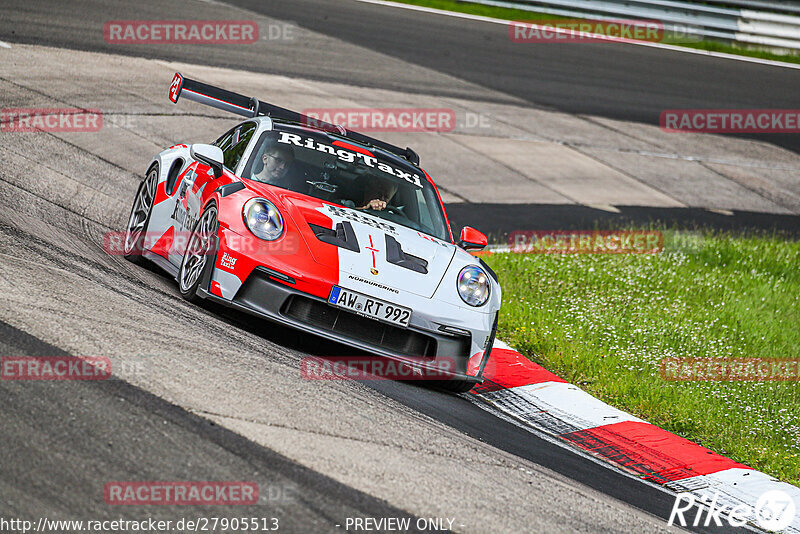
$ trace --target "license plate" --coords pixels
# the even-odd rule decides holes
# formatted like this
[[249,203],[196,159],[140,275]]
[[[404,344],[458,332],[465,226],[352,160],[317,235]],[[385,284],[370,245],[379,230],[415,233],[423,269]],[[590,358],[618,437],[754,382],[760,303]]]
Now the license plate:
[[411,314],[411,310],[382,300],[371,297],[337,286],[333,286],[328,302],[333,305],[356,313],[360,315],[368,317],[392,324],[399,325],[404,327],[408,326]]

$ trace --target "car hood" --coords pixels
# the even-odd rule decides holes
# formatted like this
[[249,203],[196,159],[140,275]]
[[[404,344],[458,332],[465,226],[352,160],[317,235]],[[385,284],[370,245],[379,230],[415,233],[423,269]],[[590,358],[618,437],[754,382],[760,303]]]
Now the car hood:
[[[456,252],[455,245],[359,210],[347,208],[294,192],[264,185],[278,201],[280,209],[291,217],[300,230],[316,262],[324,265],[338,268],[342,285],[347,286],[348,275],[352,275],[362,283],[386,286],[428,298],[433,296]],[[254,189],[262,189],[259,183]]]

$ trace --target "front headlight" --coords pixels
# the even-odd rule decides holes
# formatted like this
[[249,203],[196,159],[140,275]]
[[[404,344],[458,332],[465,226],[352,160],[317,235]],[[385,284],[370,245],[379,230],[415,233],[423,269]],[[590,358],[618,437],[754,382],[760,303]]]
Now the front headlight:
[[282,216],[274,204],[267,200],[262,198],[252,198],[244,205],[243,212],[243,218],[246,225],[254,235],[264,240],[271,241],[278,239],[283,233],[284,226]]
[[490,282],[486,273],[477,266],[472,265],[464,268],[460,271],[457,282],[457,289],[460,296],[464,302],[471,306],[475,307],[484,305],[487,301],[490,295]]

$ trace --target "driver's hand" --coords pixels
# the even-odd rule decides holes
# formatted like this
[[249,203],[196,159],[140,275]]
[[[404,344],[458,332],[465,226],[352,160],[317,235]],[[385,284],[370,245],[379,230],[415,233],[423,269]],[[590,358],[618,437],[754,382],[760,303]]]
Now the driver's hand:
[[378,199],[373,199],[366,204],[363,209],[371,209],[380,211],[385,209],[387,205],[385,201]]

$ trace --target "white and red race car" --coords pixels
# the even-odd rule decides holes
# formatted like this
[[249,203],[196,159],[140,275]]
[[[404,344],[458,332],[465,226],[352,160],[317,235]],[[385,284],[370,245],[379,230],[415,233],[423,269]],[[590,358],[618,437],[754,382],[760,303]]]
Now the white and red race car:
[[210,144],[176,145],[155,156],[136,195],[125,236],[125,256],[132,261],[151,260],[177,278],[181,295],[188,300],[208,299],[384,357],[400,361],[416,369],[444,370],[447,378],[436,384],[452,391],[466,391],[480,381],[493,343],[502,294],[496,276],[486,264],[466,251],[484,248],[488,238],[467,226],[456,243],[435,184],[419,165],[416,153],[334,125],[308,121],[306,116],[175,74],[169,99],[185,98],[250,117]]

